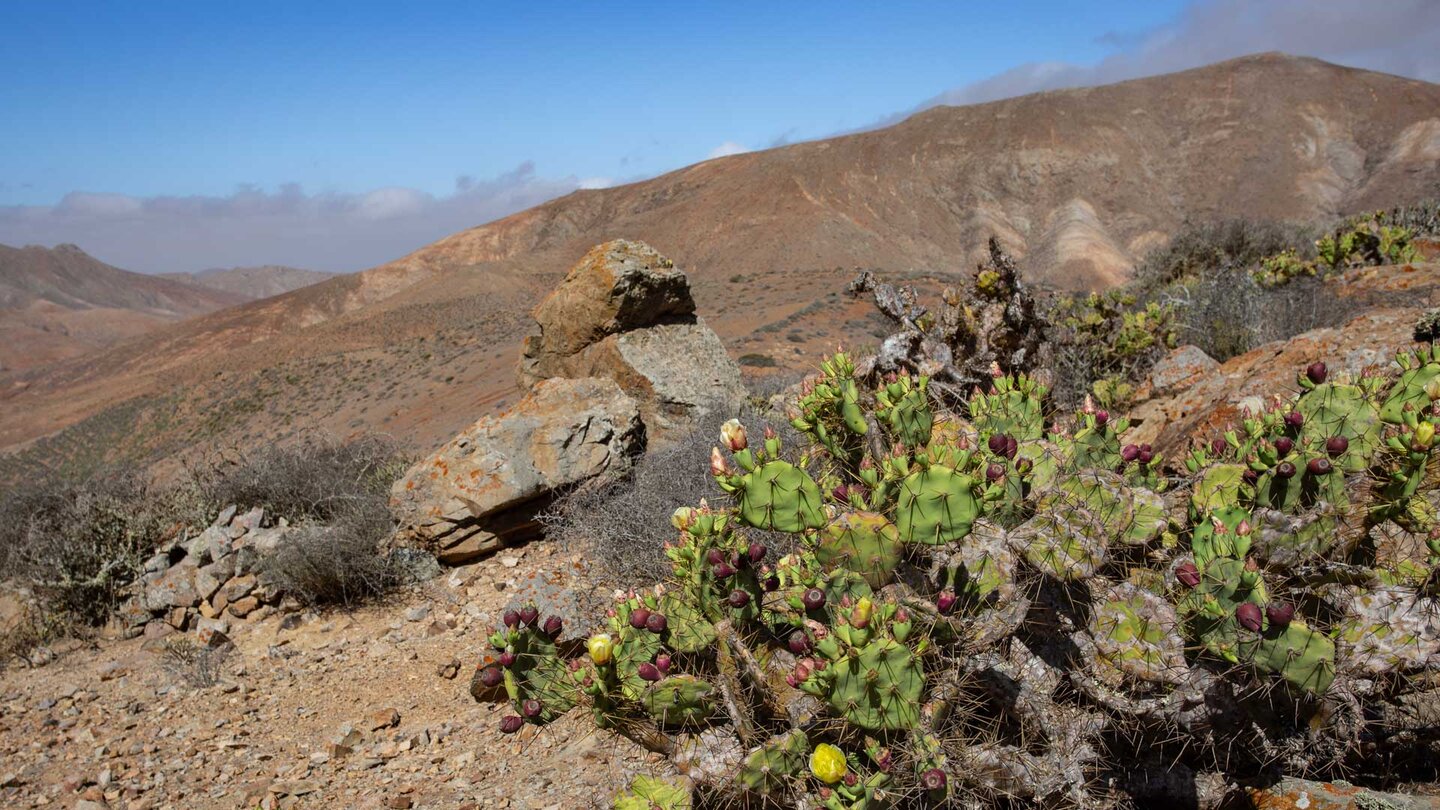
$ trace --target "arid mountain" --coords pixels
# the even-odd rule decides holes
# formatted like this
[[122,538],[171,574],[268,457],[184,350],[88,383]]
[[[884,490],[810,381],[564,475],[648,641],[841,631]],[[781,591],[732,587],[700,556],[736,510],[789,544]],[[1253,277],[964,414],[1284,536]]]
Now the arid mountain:
[[26,459],[77,462],[113,438],[126,453],[168,454],[192,447],[286,440],[316,428],[340,436],[369,431],[390,433],[406,446],[428,449],[487,411],[513,400],[513,370],[531,306],[593,245],[617,237],[645,240],[690,274],[700,313],[750,368],[801,366],[823,348],[874,341],[876,322],[867,305],[840,295],[855,266],[875,268],[889,278],[928,278],[938,283],[973,266],[992,233],[1019,257],[1030,279],[1070,288],[1100,288],[1124,281],[1138,257],[1167,240],[1185,221],[1235,217],[1299,221],[1410,202],[1440,189],[1440,85],[1272,53],[1110,86],[1045,93],[969,107],[931,109],[884,129],[708,161],[651,180],[605,190],[586,190],[442,240],[389,264],[159,330],[92,356],[13,380],[1,396],[0,447],[19,448],[84,419],[87,423],[38,445]]
[[192,273],[165,273],[162,277],[188,284],[240,295],[249,300],[256,300],[275,296],[315,284],[333,277],[333,273],[274,265],[266,265],[254,267],[215,268]]
[[92,257],[76,246],[67,244],[51,248],[35,246],[16,248],[0,245],[0,371],[21,371],[84,354],[122,339],[141,334],[162,325],[243,302],[245,297],[115,268]]

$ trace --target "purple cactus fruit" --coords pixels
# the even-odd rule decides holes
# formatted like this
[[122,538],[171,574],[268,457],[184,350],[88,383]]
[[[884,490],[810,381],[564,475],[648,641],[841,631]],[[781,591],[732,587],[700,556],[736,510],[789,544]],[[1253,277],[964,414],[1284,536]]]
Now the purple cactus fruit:
[[942,615],[949,615],[954,611],[958,598],[954,591],[949,589],[945,589],[936,597],[936,604],[938,612]]
[[500,668],[493,666],[487,666],[480,670],[479,679],[482,684],[487,688],[497,688],[503,681],[503,673]]
[[634,629],[643,629],[647,626],[647,622],[652,612],[643,607],[637,607],[631,613],[629,619],[630,626]]
[[513,629],[519,625],[520,619],[518,612],[512,609],[513,610],[506,610],[503,615],[502,620],[505,626]]
[[1334,470],[1331,462],[1327,459],[1320,456],[1309,461],[1307,465],[1307,472],[1312,475],[1317,476],[1329,475]]
[[528,627],[534,627],[537,623],[539,619],[539,610],[533,605],[526,605],[519,610],[519,616],[521,623]]
[[764,588],[767,592],[772,592],[776,590],[780,587],[780,582],[777,575],[772,574],[765,579],[763,584]]
[[712,548],[707,552],[706,559],[710,565],[718,565],[725,561],[724,553],[719,548]]
[[563,628],[563,620],[558,616],[552,615],[546,619],[542,628],[545,635],[553,639],[558,638]]
[[791,653],[798,656],[803,655],[809,652],[811,648],[811,643],[809,637],[801,630],[796,630],[790,634],[787,640],[787,647]]
[[1175,571],[1177,580],[1188,587],[1193,588],[1199,586],[1201,578],[1199,570],[1193,562],[1189,561],[1185,561],[1178,566]]
[[660,634],[664,632],[668,626],[667,618],[662,614],[656,612],[650,614],[646,622],[646,628],[653,633]]
[[1263,627],[1263,615],[1259,606],[1253,603],[1247,602],[1238,606],[1235,611],[1236,620],[1241,626],[1251,631],[1257,632]]
[[922,784],[927,791],[940,791],[945,789],[947,784],[947,778],[944,772],[938,768],[932,768],[921,774],[921,780]]
[[648,662],[644,662],[639,664],[636,670],[639,677],[648,682],[654,682],[658,681],[662,678],[662,674],[659,669],[655,664]]
[[1142,445],[1137,459],[1140,464],[1147,465],[1153,461],[1154,456],[1153,451],[1149,445]]
[[1006,436],[1006,448],[1004,454],[1007,459],[1013,460],[1016,456],[1018,452],[1018,442],[1014,437]]
[[785,675],[785,680],[788,685],[793,688],[798,688],[800,681],[799,682],[793,672]]
[[1224,454],[1228,448],[1228,443],[1223,439],[1217,438],[1210,441],[1210,451],[1212,455],[1220,456]]
[[1347,438],[1343,436],[1333,436],[1326,441],[1326,453],[1332,457],[1342,456],[1348,450],[1349,442]]
[[1140,448],[1134,444],[1127,444],[1122,448],[1120,453],[1122,460],[1126,463],[1131,463],[1137,460],[1140,454]]
[[818,610],[824,606],[826,601],[826,597],[823,591],[817,588],[811,588],[804,592],[802,599],[803,603],[807,611],[814,611]]
[[741,589],[736,589],[731,591],[727,599],[728,604],[735,609],[741,609],[750,604],[751,597],[748,592]]
[[728,578],[736,573],[736,569],[727,562],[722,562],[712,567],[712,575],[717,579],[723,580]]
[[1281,462],[1275,469],[1274,474],[1276,478],[1283,480],[1291,478],[1295,475],[1297,471],[1295,465],[1290,462]]
[[989,464],[986,470],[986,475],[987,481],[994,483],[1003,479],[1005,474],[1005,468],[999,464]]
[[768,550],[766,546],[758,542],[752,542],[748,547],[746,555],[751,564],[758,564],[767,556]]
[[672,664],[672,660],[670,656],[666,654],[659,654],[655,660],[655,667],[663,676],[668,674]]
[[1289,454],[1294,449],[1294,440],[1288,437],[1279,437],[1274,442],[1274,446],[1278,455],[1285,456]]
[[1302,414],[1297,411],[1291,411],[1283,417],[1284,424],[1293,429],[1300,429],[1304,423],[1304,418]]
[[1323,362],[1316,362],[1308,366],[1305,373],[1308,379],[1313,383],[1317,385],[1323,384],[1327,378],[1328,374],[1327,365]]
[[831,494],[834,500],[842,502],[848,501],[850,492],[850,487],[846,484],[840,484],[833,489]]
[[507,668],[511,668],[514,664],[517,658],[515,653],[508,651],[501,652],[498,657],[498,661],[501,667]]
[[1288,626],[1291,622],[1294,616],[1295,610],[1293,605],[1286,603],[1273,603],[1266,607],[1266,616],[1271,626],[1282,629]]
[[1095,414],[1095,421],[1097,426],[1102,427],[1107,426],[1110,416],[1107,410],[1097,410]]
[[521,717],[514,715],[507,715],[500,722],[500,731],[505,734],[513,734],[519,731],[522,727],[524,723]]
[[987,444],[992,453],[999,455],[1004,455],[1008,446],[1008,437],[1002,433],[996,433],[989,437]]
[[1242,474],[1242,479],[1245,484],[1253,486],[1258,483],[1259,476],[1258,472],[1252,469],[1246,469]]
[[524,717],[529,718],[536,718],[540,716],[542,708],[541,704],[538,700],[532,699],[528,699],[522,702],[521,710]]

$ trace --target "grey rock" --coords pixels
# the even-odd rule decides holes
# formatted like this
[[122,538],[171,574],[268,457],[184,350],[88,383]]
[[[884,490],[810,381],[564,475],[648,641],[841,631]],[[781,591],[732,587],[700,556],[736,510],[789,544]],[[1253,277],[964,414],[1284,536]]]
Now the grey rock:
[[645,446],[645,432],[636,402],[609,379],[545,379],[508,414],[484,418],[409,470],[391,489],[391,504],[401,523],[400,542],[433,550],[441,564],[455,565],[469,562],[513,540],[527,539],[539,534],[534,515],[554,490],[604,475],[619,475],[628,471]]
[[169,569],[144,588],[144,607],[153,612],[157,612],[174,608],[192,608],[199,604],[201,599],[195,586],[194,578],[197,568],[193,560],[187,558]]

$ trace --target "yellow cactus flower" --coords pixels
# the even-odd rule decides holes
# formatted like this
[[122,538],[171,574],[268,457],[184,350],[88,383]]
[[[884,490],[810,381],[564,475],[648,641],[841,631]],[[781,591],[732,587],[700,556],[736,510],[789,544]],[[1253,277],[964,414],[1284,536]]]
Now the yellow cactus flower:
[[1436,431],[1434,424],[1428,421],[1422,421],[1416,428],[1414,432],[1415,444],[1422,449],[1428,449],[1432,444],[1434,440]]
[[810,757],[810,768],[812,773],[822,781],[828,784],[835,784],[844,778],[847,772],[847,767],[845,755],[838,747],[828,744],[822,743],[815,748]]
[[609,663],[613,658],[614,641],[609,634],[601,633],[590,636],[587,642],[587,647],[591,660],[597,665],[604,665]]

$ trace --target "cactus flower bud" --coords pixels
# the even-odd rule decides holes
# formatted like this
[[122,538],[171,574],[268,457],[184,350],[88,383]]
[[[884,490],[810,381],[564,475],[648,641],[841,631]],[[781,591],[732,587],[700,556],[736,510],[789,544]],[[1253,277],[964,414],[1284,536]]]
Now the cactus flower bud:
[[646,622],[646,627],[650,632],[658,634],[664,633],[668,626],[667,618],[662,614],[655,612],[650,614]]
[[560,635],[563,628],[563,620],[558,616],[552,615],[546,619],[542,629],[546,636],[550,637],[552,640],[556,638]]
[[735,609],[742,609],[750,604],[751,596],[747,591],[740,589],[733,589],[727,598],[728,605]]
[[794,676],[797,682],[802,682],[808,679],[812,673],[811,662],[809,659],[803,659],[797,662],[791,674]]
[[847,772],[847,766],[844,753],[837,747],[826,743],[822,743],[816,746],[810,757],[810,770],[821,781],[828,784],[834,784],[843,779]]
[[643,680],[650,682],[654,682],[658,681],[662,678],[662,674],[654,663],[647,662],[642,662],[636,669],[637,675]]
[[1253,529],[1247,519],[1242,519],[1235,531],[1237,535],[1243,537],[1248,536],[1252,533]]
[[514,715],[509,715],[501,719],[499,728],[502,733],[507,734],[513,734],[519,731],[522,727],[524,723],[521,717]]
[[1241,626],[1253,632],[1257,632],[1263,627],[1263,615],[1259,606],[1253,603],[1247,602],[1238,606],[1235,611],[1236,620]]
[[488,666],[480,670],[479,679],[482,684],[487,688],[497,688],[503,681],[503,673],[498,667],[492,666]]
[[1414,445],[1422,450],[1428,450],[1432,445],[1434,441],[1436,430],[1435,425],[1428,421],[1421,421],[1414,430]]
[[873,602],[868,596],[862,597],[858,600],[850,617],[850,622],[852,626],[861,629],[867,627],[873,611]]
[[763,433],[765,439],[769,440],[778,439],[778,433],[768,424],[764,426]]
[[826,599],[825,593],[821,590],[817,588],[811,588],[804,592],[802,599],[803,603],[807,611],[814,611],[818,610],[825,605]]
[[607,665],[613,658],[614,641],[610,635],[602,633],[591,636],[587,641],[587,651],[592,661],[597,665]]
[[539,617],[539,610],[533,605],[526,605],[519,610],[519,616],[521,623],[528,627],[533,627],[537,624]]
[[1318,361],[1308,366],[1305,373],[1307,378],[1316,385],[1323,384],[1327,378],[1328,372],[1326,364]]
[[954,591],[947,588],[938,595],[936,601],[937,611],[942,615],[950,615],[953,611],[956,605],[958,598]]
[[1343,436],[1333,436],[1326,441],[1326,453],[1332,457],[1342,456],[1348,450],[1349,442],[1347,438]]
[[1096,413],[1096,409],[1091,395],[1086,393],[1081,409],[1083,414],[1092,415]]
[[694,507],[686,506],[678,507],[672,514],[671,519],[672,524],[677,530],[686,531],[694,524],[698,513]]
[[652,612],[643,607],[637,607],[630,613],[629,620],[630,626],[634,629],[644,629]]
[[730,419],[721,426],[722,442],[733,452],[738,452],[744,450],[749,446],[745,428],[737,419]]
[[670,656],[666,654],[659,654],[655,660],[655,665],[658,671],[663,675],[668,674],[672,664],[672,660]]
[[1294,440],[1288,437],[1279,437],[1274,442],[1274,446],[1278,455],[1285,456],[1289,454],[1294,449]]
[[1200,572],[1194,563],[1190,561],[1186,561],[1177,566],[1175,571],[1177,580],[1189,588],[1197,587],[1200,583],[1201,579]]
[[1304,423],[1304,417],[1299,411],[1289,411],[1283,418],[1284,424],[1293,429],[1300,429]]
[[508,669],[513,666],[517,658],[516,654],[512,651],[506,650],[498,655],[498,662],[500,666]]
[[540,716],[542,708],[541,704],[538,700],[532,699],[527,699],[522,704],[522,713],[525,717],[533,719]]
[[729,472],[728,465],[719,447],[712,447],[710,459],[710,471],[712,475],[717,476],[727,475]]
[[1322,476],[1330,474],[1334,468],[1328,459],[1317,457],[1309,461],[1307,465],[1307,472],[1312,475],[1318,476]]
[[1289,462],[1281,462],[1275,469],[1274,474],[1277,479],[1285,480],[1293,477],[1297,471],[1295,465]]
[[513,610],[507,610],[503,613],[502,620],[505,626],[513,629],[520,624],[520,618],[518,612],[512,609]]
[[938,768],[933,768],[922,773],[920,778],[922,784],[927,791],[940,791],[945,790],[947,783],[947,778],[944,772]]
[[1293,605],[1285,603],[1273,603],[1266,607],[1266,616],[1270,624],[1275,627],[1282,629],[1288,626],[1294,617],[1295,610]]
[[786,684],[793,688],[798,688],[800,683],[795,674],[792,672],[786,674],[785,678]]
[[811,643],[809,637],[801,630],[794,630],[787,639],[787,647],[791,653],[798,656],[803,655],[809,652],[811,648]]
[[1123,461],[1129,463],[1136,461],[1140,454],[1140,448],[1134,444],[1128,444],[1121,448],[1120,454]]

